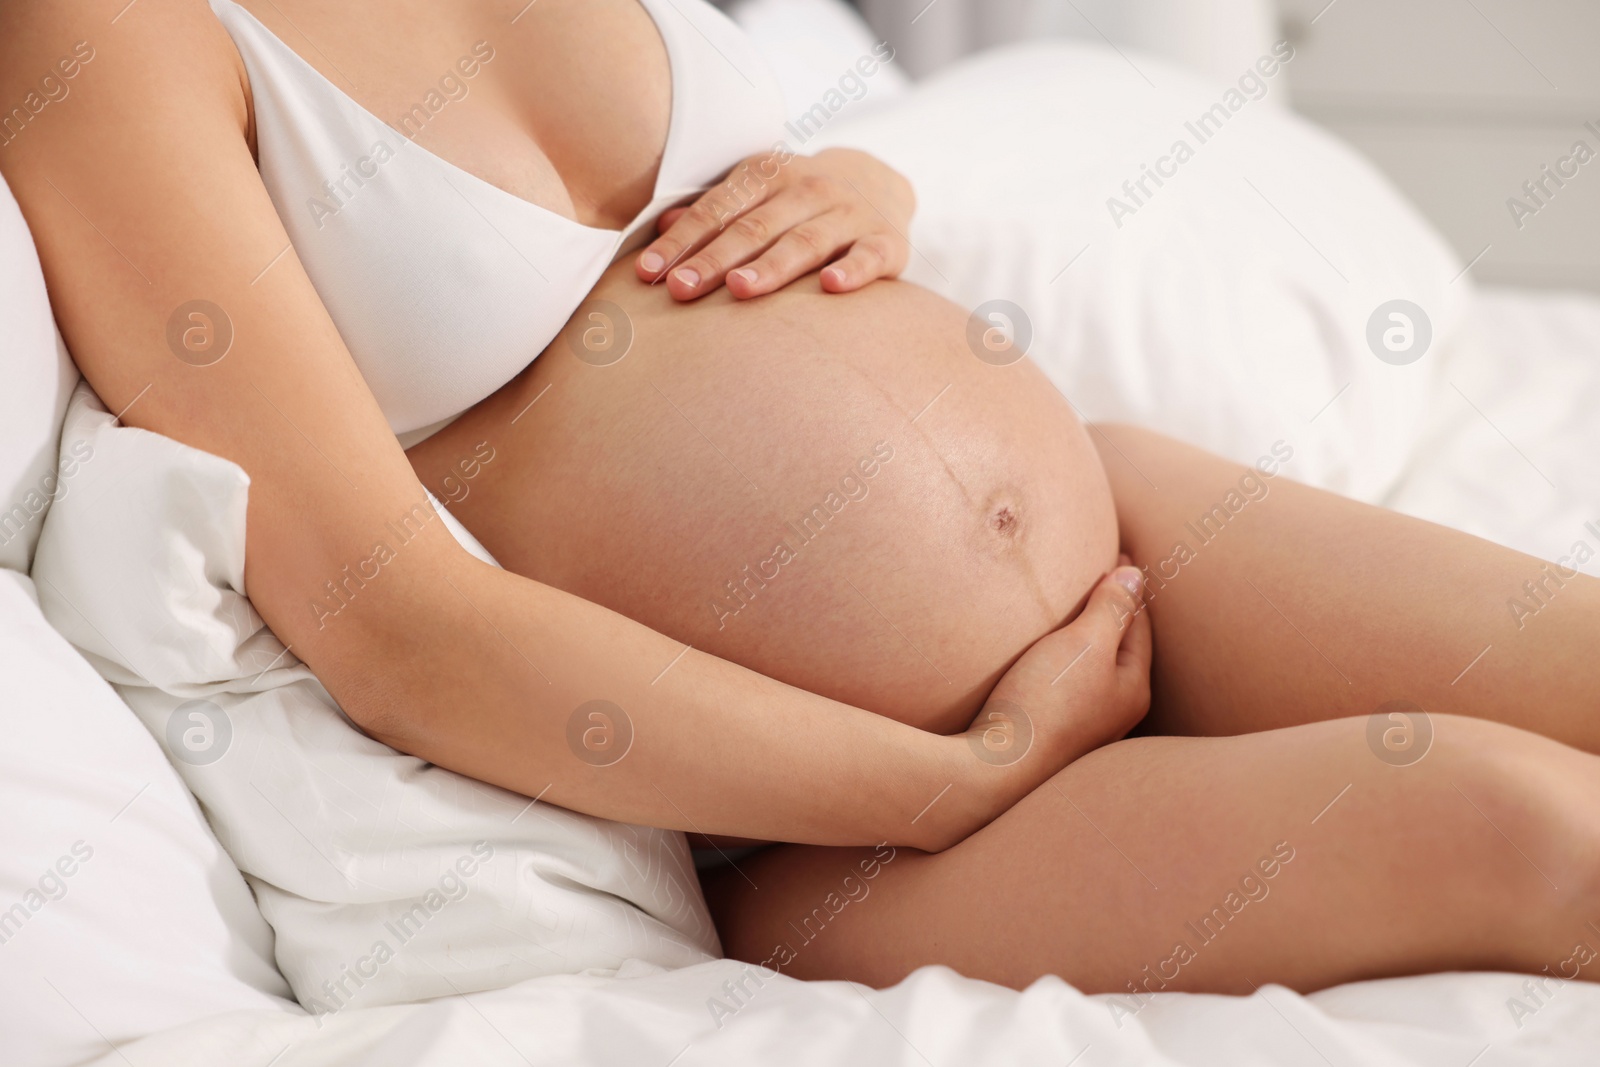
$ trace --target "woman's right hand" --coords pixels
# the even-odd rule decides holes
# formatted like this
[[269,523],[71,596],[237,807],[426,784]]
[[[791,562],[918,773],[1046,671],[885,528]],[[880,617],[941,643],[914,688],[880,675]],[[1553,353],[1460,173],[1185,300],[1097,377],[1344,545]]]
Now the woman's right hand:
[[1087,752],[1122,737],[1141,720],[1149,709],[1152,642],[1150,621],[1141,597],[1142,575],[1122,556],[1119,567],[1104,577],[1092,592],[1084,609],[1073,621],[1037,640],[1000,679],[965,736],[978,760],[997,766],[1033,764],[1031,769],[1040,782]]

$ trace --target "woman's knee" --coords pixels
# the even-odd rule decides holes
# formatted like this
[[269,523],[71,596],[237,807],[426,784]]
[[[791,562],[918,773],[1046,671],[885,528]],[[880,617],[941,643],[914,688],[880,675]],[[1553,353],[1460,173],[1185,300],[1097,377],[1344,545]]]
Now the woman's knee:
[[1474,880],[1500,890],[1511,914],[1543,927],[1545,917],[1560,923],[1600,907],[1600,758],[1530,732],[1488,720],[1440,714],[1429,719],[1433,748],[1418,763],[1436,755],[1435,789],[1453,812],[1458,833],[1469,835],[1480,847]]
[[[1430,884],[1457,879],[1464,893],[1483,892],[1494,902],[1529,906],[1600,904],[1600,758],[1528,731],[1483,719],[1420,712],[1405,722],[1379,715],[1327,720],[1231,737],[1135,737],[1108,745],[1085,756],[1057,776],[1054,785],[1115,811],[1154,779],[1169,781],[1173,790],[1192,790],[1236,821],[1303,825],[1308,833],[1347,832],[1358,839],[1376,835],[1393,842],[1400,853],[1429,858],[1434,876],[1419,862],[1417,875]],[[1263,813],[1260,806],[1282,805],[1284,811]],[[1212,767],[1203,780],[1195,780],[1198,767]]]

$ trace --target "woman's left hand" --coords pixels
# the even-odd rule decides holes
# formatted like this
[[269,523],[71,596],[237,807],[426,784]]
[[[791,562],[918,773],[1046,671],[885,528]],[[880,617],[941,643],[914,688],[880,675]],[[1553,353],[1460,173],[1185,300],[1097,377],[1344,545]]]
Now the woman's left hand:
[[907,265],[910,248],[906,234],[916,201],[908,180],[872,156],[850,149],[826,149],[811,157],[793,155],[780,148],[770,154],[748,158],[693,204],[664,213],[658,225],[662,234],[637,257],[636,270],[641,279],[653,283],[664,279],[670,294],[681,301],[697,298],[723,285],[738,299],[774,291],[827,264],[820,276],[823,290],[838,293],[858,289],[877,278],[897,276]]

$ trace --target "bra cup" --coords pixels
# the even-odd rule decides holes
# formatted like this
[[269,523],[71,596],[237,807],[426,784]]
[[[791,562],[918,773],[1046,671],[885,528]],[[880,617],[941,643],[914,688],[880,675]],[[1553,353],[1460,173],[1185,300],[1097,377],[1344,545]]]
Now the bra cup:
[[250,79],[261,177],[306,271],[391,427],[409,446],[499,389],[544,350],[616,255],[647,240],[658,214],[704,189],[743,157],[769,149],[779,140],[784,109],[776,81],[741,30],[702,0],[640,0],[661,33],[673,78],[671,117],[652,202],[621,232],[589,227],[513,195],[432,153],[379,119],[338,88],[233,0],[210,0],[212,8],[236,44]]

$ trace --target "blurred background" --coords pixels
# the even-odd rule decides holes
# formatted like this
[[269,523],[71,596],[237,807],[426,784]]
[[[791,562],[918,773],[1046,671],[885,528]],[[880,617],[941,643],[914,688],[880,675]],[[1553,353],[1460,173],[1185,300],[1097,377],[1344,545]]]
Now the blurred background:
[[[1484,283],[1600,290],[1600,156],[1557,184],[1544,175],[1581,142],[1600,155],[1600,5],[1594,0],[918,0],[854,0],[876,32],[895,47],[900,68],[919,78],[984,47],[1032,37],[1067,35],[1150,53],[1229,83],[1280,38],[1296,46],[1287,94],[1272,95],[1340,136],[1370,158],[1423,210]],[[1514,196],[1528,209],[1513,212]]]

